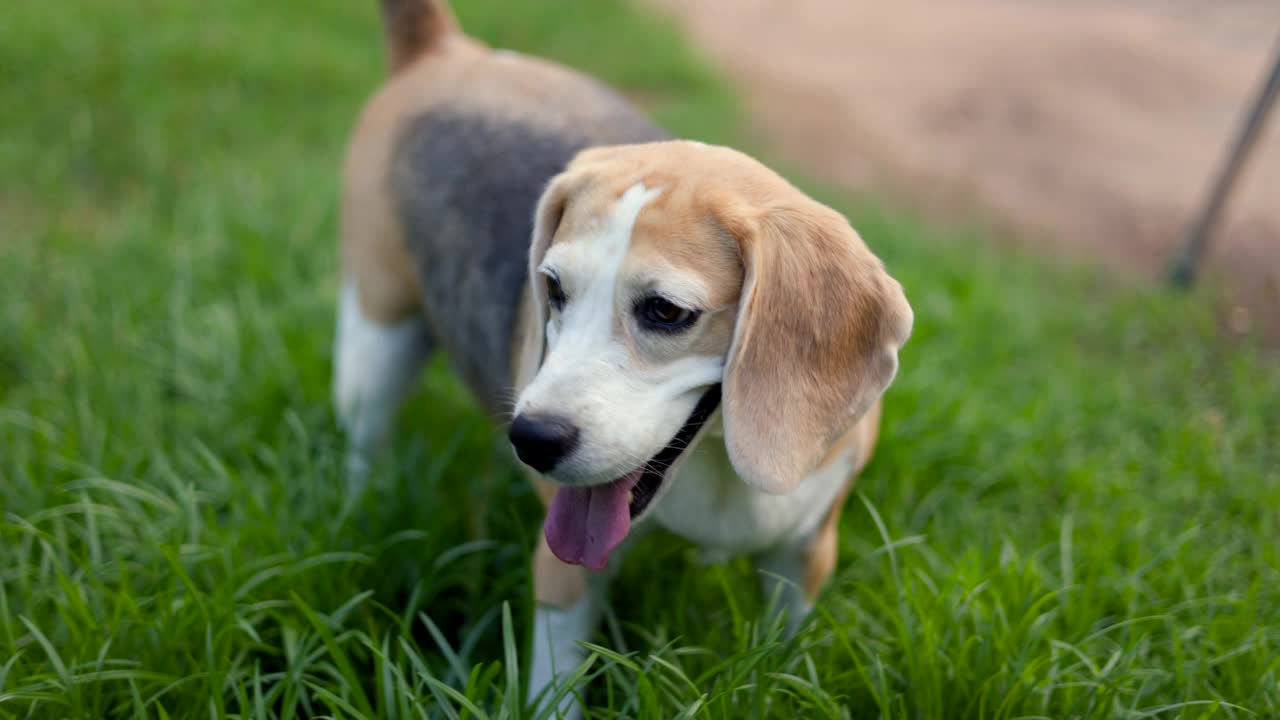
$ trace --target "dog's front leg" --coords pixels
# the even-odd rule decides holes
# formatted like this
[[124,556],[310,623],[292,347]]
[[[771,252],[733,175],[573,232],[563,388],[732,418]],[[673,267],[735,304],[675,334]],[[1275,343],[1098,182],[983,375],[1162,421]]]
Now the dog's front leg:
[[[534,587],[536,604],[528,689],[529,701],[540,709],[550,702],[560,685],[559,681],[579,667],[588,654],[579,644],[590,639],[599,623],[606,595],[609,572],[591,573],[582,567],[564,563],[553,555],[544,537],[540,537],[533,559]],[[570,718],[582,717],[574,692],[570,692],[557,704],[561,717]],[[620,558],[614,558],[609,564],[612,568]]]
[[835,521],[830,519],[809,536],[771,548],[755,557],[755,565],[760,575],[762,590],[774,616],[785,613],[786,635],[790,637],[795,635],[813,608],[813,604],[835,568],[837,551],[837,529]]

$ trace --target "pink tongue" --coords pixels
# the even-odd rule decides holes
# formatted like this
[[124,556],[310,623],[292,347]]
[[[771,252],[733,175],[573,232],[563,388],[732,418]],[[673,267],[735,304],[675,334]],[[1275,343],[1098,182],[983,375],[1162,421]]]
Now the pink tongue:
[[629,492],[641,478],[642,472],[638,470],[607,484],[585,487],[560,487],[554,496],[545,521],[544,532],[548,545],[557,558],[567,563],[579,564],[596,571],[603,570],[611,552],[627,536],[630,526]]

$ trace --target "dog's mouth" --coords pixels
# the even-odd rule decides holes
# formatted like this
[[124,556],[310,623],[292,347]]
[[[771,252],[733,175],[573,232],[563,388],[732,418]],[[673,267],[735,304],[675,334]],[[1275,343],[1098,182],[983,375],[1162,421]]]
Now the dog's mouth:
[[557,489],[547,515],[544,532],[549,547],[557,558],[567,563],[578,564],[597,571],[604,568],[610,554],[627,535],[632,521],[642,515],[659,493],[671,468],[718,406],[721,394],[719,385],[714,385],[705,392],[684,424],[667,445],[642,466],[611,482],[586,487],[564,486]]

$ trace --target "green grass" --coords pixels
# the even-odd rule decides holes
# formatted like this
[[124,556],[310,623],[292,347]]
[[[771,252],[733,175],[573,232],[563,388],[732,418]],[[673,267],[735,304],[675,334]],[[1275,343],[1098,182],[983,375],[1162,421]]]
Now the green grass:
[[[383,74],[374,2],[24,2],[11,3],[0,22],[0,389],[0,718],[300,718],[521,717],[518,661],[531,604],[526,556],[539,527],[537,503],[487,424],[438,363],[428,375],[369,494],[352,508],[343,503],[339,436],[328,404],[337,170],[349,123]],[[684,544],[660,537],[635,554],[615,591],[615,606],[589,670],[599,717],[1236,718],[1280,716],[1280,365],[1268,351],[1218,333],[1210,296],[1171,298],[1084,268],[1060,270],[995,247],[974,230],[931,227],[867,201],[849,202],[829,193],[903,282],[916,310],[917,328],[888,397],[881,448],[844,513],[840,569],[806,632],[790,642],[756,619],[763,603],[744,562],[699,569]],[[552,54],[627,88],[678,133],[719,141],[738,138],[732,97],[664,24],[614,1],[518,3],[459,1],[463,23],[493,44]]]

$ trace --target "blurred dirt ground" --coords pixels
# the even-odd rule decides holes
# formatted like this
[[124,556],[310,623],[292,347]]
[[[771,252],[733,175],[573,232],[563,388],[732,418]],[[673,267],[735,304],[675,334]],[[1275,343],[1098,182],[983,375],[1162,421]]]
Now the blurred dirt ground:
[[[778,154],[829,181],[889,194],[945,218],[974,210],[1055,253],[1085,253],[1154,277],[1165,270],[1248,103],[1268,68],[1280,35],[1280,3],[1273,0],[898,0],[652,0],[678,19],[744,92],[754,127]],[[1234,320],[1280,327],[1280,112],[1277,108],[1247,167],[1212,248],[1207,268],[1253,311]]]

